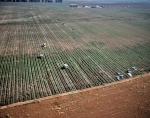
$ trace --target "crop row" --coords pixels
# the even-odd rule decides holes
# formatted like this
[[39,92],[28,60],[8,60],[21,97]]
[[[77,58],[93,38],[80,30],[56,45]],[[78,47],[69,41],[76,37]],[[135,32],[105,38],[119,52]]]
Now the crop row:
[[[89,26],[79,22],[61,23],[54,23],[50,22],[51,18],[49,14],[44,12],[40,7],[29,7],[29,10],[23,6],[23,8],[19,7],[19,9],[11,8],[11,15],[6,17],[10,19],[25,18],[29,17],[31,21],[27,21],[23,23],[17,22],[11,24],[1,25],[1,39],[0,44],[1,48],[0,55],[0,97],[0,105],[5,105],[17,102],[38,98],[44,97],[67,92],[71,91],[78,90],[109,83],[116,81],[118,80],[115,77],[118,71],[122,73],[125,78],[129,77],[127,73],[127,69],[131,69],[132,66],[136,66],[138,70],[132,70],[132,75],[135,76],[142,73],[149,72],[149,59],[150,61],[149,52],[149,44],[145,45],[141,45],[133,47],[129,45],[125,45],[125,50],[118,46],[118,50],[109,49],[109,45],[100,43],[95,42],[92,38],[95,36],[100,36],[104,30],[91,22]],[[89,38],[87,40],[83,33],[88,34]],[[64,63],[68,65],[67,69],[63,68]],[[42,47],[43,43],[46,43],[46,47]],[[38,58],[41,53],[43,56],[42,58]],[[117,36],[111,35],[115,38]],[[118,39],[117,41],[121,43]],[[107,47],[106,49],[103,47]]]

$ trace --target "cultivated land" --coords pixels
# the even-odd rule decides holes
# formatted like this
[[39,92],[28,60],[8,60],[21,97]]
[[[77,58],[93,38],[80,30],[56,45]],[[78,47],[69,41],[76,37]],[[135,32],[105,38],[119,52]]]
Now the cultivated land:
[[[117,71],[121,72],[124,76],[124,78],[128,78],[127,69],[131,69],[133,77],[134,76],[141,75],[150,72],[150,26],[150,9],[149,4],[129,4],[132,8],[127,8],[128,4],[103,4],[104,8],[100,9],[84,8],[70,8],[68,3],[62,4],[44,4],[35,3],[37,4],[25,3],[1,3],[0,6],[0,105],[2,106],[14,103],[53,95],[92,87],[117,81],[115,77]],[[63,64],[67,63],[69,67],[67,69],[62,69]],[[41,54],[45,55],[42,59],[36,58]],[[47,48],[41,47],[43,43],[46,43]],[[138,69],[136,70],[132,70],[133,65]]]
[[76,91],[48,97],[34,100],[27,101],[22,103],[14,103],[16,104],[1,107],[0,110],[1,117],[0,118],[102,118],[149,118],[150,116],[150,73],[148,74],[129,79],[123,80],[119,82],[115,82],[111,84],[104,86],[93,87],[92,89],[80,90]]

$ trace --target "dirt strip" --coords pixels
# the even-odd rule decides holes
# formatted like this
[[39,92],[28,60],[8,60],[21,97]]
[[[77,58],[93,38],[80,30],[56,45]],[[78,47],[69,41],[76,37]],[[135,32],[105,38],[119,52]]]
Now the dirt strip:
[[147,74],[138,76],[134,78],[127,79],[117,82],[105,85],[82,90],[75,91],[43,98],[17,103],[6,106],[1,106],[0,109],[0,118],[102,118],[146,118],[150,117],[150,73]]

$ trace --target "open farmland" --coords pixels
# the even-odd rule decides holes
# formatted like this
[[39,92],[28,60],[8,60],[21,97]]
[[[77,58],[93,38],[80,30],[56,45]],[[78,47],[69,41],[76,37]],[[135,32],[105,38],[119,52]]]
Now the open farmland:
[[[127,69],[131,69],[133,76],[144,74],[150,72],[150,13],[150,9],[149,5],[143,4],[132,4],[132,8],[127,8],[123,5],[107,6],[101,9],[81,8],[77,8],[73,9],[69,7],[69,4],[46,4],[12,3],[10,4],[2,3],[0,5],[0,79],[0,104],[1,106],[24,101],[58,94],[92,87],[117,81],[116,74],[118,71],[124,75],[124,78],[128,78]],[[62,69],[63,64],[68,64],[68,69]],[[38,58],[40,54],[44,55],[42,59]],[[46,47],[42,47],[43,43],[46,43]],[[131,68],[135,66],[137,70]]]
[[150,89],[150,72],[149,74],[143,75],[129,79],[123,80],[119,82],[115,82],[111,84],[107,84],[106,86],[99,86],[87,89],[75,91],[57,95],[55,95],[47,97],[34,100],[30,100],[25,102],[17,103],[6,106],[4,106],[0,107],[0,112],[1,116],[0,118],[55,118],[102,118],[137,118],[149,118],[150,116],[150,93],[149,95]]

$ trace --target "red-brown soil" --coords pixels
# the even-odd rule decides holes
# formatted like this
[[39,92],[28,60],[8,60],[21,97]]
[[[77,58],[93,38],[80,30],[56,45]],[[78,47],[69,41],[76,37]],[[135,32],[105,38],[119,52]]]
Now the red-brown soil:
[[104,86],[94,87],[90,89],[81,90],[53,96],[48,97],[35,100],[27,101],[22,103],[18,103],[6,106],[4,106],[0,107],[0,118],[150,118],[150,73],[148,74],[129,79],[124,80],[110,84],[108,84]]

